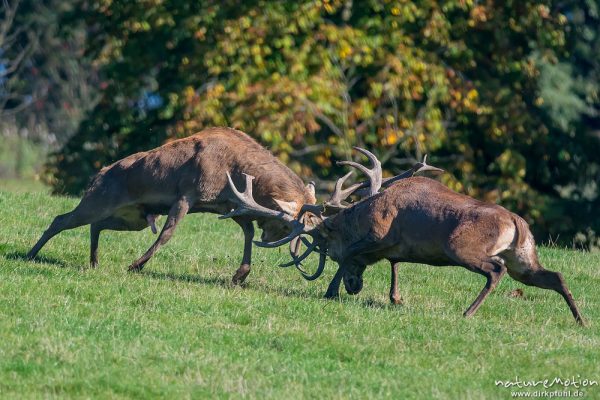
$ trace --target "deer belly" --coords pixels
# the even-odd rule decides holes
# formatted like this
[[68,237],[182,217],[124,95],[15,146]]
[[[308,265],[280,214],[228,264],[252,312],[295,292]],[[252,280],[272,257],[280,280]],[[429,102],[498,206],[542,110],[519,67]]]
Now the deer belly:
[[444,266],[454,264],[453,260],[449,258],[443,248],[431,243],[423,243],[421,244],[401,245],[395,246],[388,251],[385,258],[393,261],[402,262],[421,263],[436,266]]
[[135,206],[130,206],[128,207],[124,207],[117,209],[113,215],[113,217],[119,219],[125,223],[128,229],[135,230],[139,230],[143,229],[149,225],[143,211],[139,207]]

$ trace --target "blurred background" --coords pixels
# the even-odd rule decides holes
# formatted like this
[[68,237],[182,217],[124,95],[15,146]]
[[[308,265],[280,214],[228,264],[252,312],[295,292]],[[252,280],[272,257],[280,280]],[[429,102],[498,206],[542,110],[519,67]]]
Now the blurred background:
[[425,0],[421,1],[347,0],[292,1],[92,0],[0,0],[0,185],[15,190],[48,190],[58,194],[80,194],[93,174],[103,166],[132,153],[146,150],[214,125],[240,128],[261,142],[306,180],[315,180],[322,191],[343,172],[334,161],[351,158],[353,144],[371,149],[382,161],[387,174],[398,173],[428,153],[430,163],[449,171],[441,178],[450,188],[487,201],[498,203],[527,218],[538,240],[592,250],[600,250],[600,0],[529,1]]

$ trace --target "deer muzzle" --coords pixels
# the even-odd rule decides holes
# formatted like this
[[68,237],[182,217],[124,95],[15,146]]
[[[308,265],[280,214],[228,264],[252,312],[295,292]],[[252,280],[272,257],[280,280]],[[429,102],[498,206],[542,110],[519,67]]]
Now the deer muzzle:
[[346,274],[343,278],[344,285],[346,290],[348,294],[352,295],[356,295],[362,290],[363,284],[363,279],[362,275],[356,275]]

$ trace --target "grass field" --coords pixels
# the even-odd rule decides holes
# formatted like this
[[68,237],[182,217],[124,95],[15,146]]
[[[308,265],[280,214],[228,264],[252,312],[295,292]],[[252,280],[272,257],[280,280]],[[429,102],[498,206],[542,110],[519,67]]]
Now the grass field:
[[[550,269],[562,271],[590,327],[577,327],[563,299],[556,293],[522,285],[506,277],[473,318],[467,321],[461,315],[483,286],[483,278],[460,268],[441,268],[408,264],[401,269],[400,284],[404,306],[388,306],[389,266],[383,262],[366,269],[364,290],[357,296],[342,295],[338,302],[321,299],[336,267],[329,262],[323,278],[308,284],[293,269],[279,269],[276,265],[287,258],[286,251],[255,249],[253,270],[242,289],[228,285],[241,257],[242,233],[235,224],[207,214],[187,216],[171,240],[139,274],[126,273],[126,267],[155,240],[151,232],[105,232],[100,239],[100,268],[88,270],[89,232],[87,227],[61,233],[42,250],[37,262],[24,261],[24,256],[55,215],[68,211],[76,204],[76,199],[51,197],[43,193],[14,193],[0,190],[0,398],[227,398],[234,397],[290,399],[301,398],[459,398],[463,399],[510,398],[513,389],[495,386],[495,380],[537,380],[573,377],[600,381],[600,255],[550,248],[540,249],[542,263]],[[600,386],[580,388],[588,398],[600,398]],[[525,290],[521,299],[509,296],[516,287]]]

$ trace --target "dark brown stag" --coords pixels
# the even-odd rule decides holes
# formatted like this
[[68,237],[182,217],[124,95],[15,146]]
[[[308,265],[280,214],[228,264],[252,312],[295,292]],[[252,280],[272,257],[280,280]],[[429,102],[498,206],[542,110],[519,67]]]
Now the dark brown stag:
[[[297,216],[303,204],[311,204],[315,202],[313,185],[304,186],[302,180],[265,149],[243,132],[228,128],[210,128],[190,137],[174,141],[150,151],[133,154],[101,170],[92,181],[79,204],[73,211],[57,217],[28,254],[29,259],[35,257],[48,240],[62,231],[85,225],[91,225],[91,245],[90,264],[95,267],[98,262],[98,244],[100,232],[104,230],[137,231],[149,226],[156,233],[154,221],[156,215],[169,215],[157,239],[147,252],[130,266],[129,270],[140,270],[158,249],[170,239],[178,223],[186,214],[198,212],[227,213],[235,203],[235,198],[229,187],[224,171],[229,171],[234,181],[243,182],[243,171],[257,177],[254,183],[257,201],[266,207],[278,209],[279,215]],[[254,234],[253,219],[263,229],[262,240],[271,241],[278,239],[289,233],[289,226],[277,218],[240,216],[234,219],[243,230],[245,241],[241,265],[232,279],[234,283],[242,283],[250,271],[252,241]]]
[[[304,211],[311,211],[312,217],[301,220],[279,215],[295,227],[287,237],[277,241],[256,244],[265,247],[275,247],[292,241],[292,263],[301,269],[301,263],[312,251],[320,252],[320,262],[315,275],[302,274],[309,279],[314,279],[322,273],[326,255],[338,263],[339,268],[328,288],[325,298],[337,297],[342,279],[348,294],[357,294],[362,289],[363,281],[362,276],[366,266],[386,258],[391,264],[390,300],[396,304],[401,302],[397,284],[398,267],[400,262],[415,262],[438,266],[457,265],[486,277],[486,284],[476,299],[463,314],[468,317],[474,314],[505,273],[524,284],[557,291],[566,301],[576,321],[583,324],[583,320],[561,274],[544,269],[539,262],[533,237],[526,222],[522,218],[498,205],[485,203],[452,191],[437,181],[423,177],[407,177],[413,174],[392,178],[394,184],[381,193],[381,166],[375,156],[365,150],[356,148],[370,158],[373,166],[370,170],[356,163],[343,162],[361,170],[369,176],[368,197],[348,207],[342,206],[341,201],[353,193],[365,188],[366,184],[356,184],[344,190],[342,186],[348,175],[340,179],[330,200],[321,206],[316,205],[306,206]],[[252,177],[247,177],[246,191],[242,194],[234,188],[234,181],[229,181],[241,205],[225,217],[246,215],[278,217],[276,212],[257,205],[252,198],[251,183]],[[301,239],[307,246],[307,251],[300,256],[296,244]],[[423,170],[436,170],[427,165]],[[421,169],[417,164],[412,171]],[[312,243],[305,235],[312,237]]]

